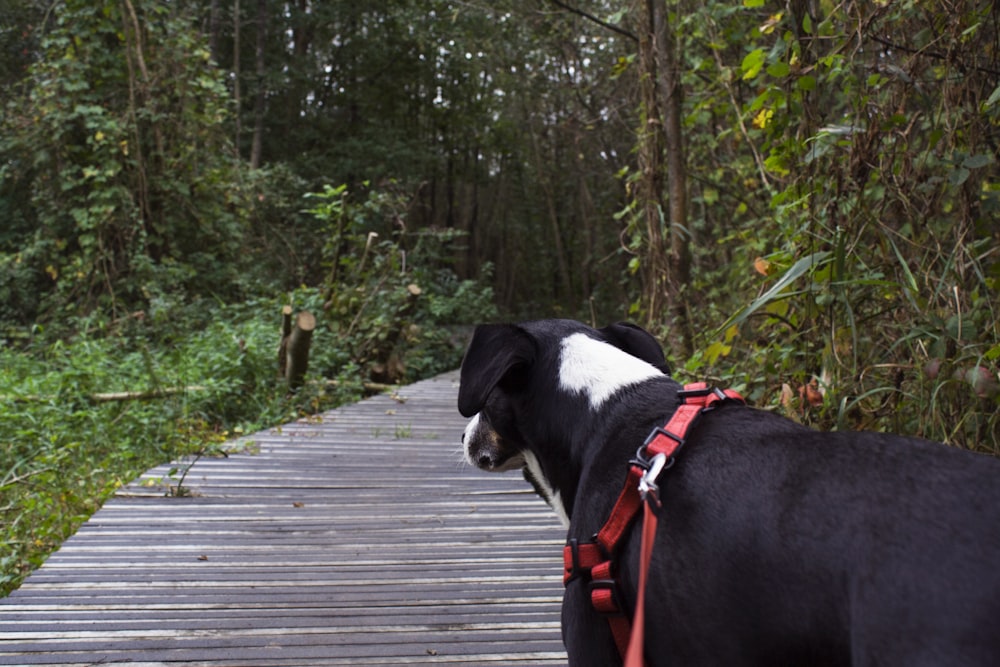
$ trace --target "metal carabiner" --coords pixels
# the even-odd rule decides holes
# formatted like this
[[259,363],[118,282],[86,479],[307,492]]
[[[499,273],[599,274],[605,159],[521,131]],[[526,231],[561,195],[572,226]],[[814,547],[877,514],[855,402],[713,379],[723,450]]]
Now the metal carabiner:
[[659,487],[657,481],[660,474],[667,465],[669,460],[665,454],[661,452],[655,455],[649,461],[648,467],[640,479],[638,484],[638,488],[640,495],[644,501],[648,501],[651,495],[654,505],[658,508],[660,504],[659,495]]

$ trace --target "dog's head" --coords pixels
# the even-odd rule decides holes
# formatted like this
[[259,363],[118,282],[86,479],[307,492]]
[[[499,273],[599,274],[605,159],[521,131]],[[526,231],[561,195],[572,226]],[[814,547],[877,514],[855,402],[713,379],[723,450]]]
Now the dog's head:
[[458,406],[462,415],[471,418],[463,437],[466,461],[486,471],[498,472],[524,468],[529,479],[547,500],[553,501],[553,478],[546,468],[561,467],[572,459],[571,436],[621,388],[668,372],[662,350],[654,338],[639,327],[621,322],[598,330],[570,320],[547,320],[518,324],[479,325],[476,329],[462,364]]
[[488,471],[500,472],[524,467],[524,438],[520,433],[514,397],[526,390],[539,352],[538,343],[523,327],[515,325],[480,325],[476,329],[462,363],[458,408],[463,416],[472,418],[466,428],[463,438],[466,459],[471,464]]

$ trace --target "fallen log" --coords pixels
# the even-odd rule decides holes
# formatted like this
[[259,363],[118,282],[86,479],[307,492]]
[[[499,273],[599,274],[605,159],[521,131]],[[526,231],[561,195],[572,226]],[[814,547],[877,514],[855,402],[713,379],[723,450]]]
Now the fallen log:
[[[366,381],[358,383],[365,391],[375,393],[398,390],[401,386],[397,384],[390,384]],[[335,387],[343,384],[341,381],[333,379],[311,381],[307,384]]]
[[[93,403],[100,403],[121,402],[135,400],[146,400],[164,398],[184,393],[206,391],[207,387],[199,385],[178,387],[171,387],[152,390],[140,391],[106,392],[94,393],[86,395],[86,399]],[[24,403],[47,402],[58,399],[54,396],[32,395],[7,395],[0,397],[0,401],[7,401],[15,403]]]
[[155,390],[100,393],[91,394],[88,398],[93,402],[97,403],[118,402],[122,401],[155,399],[167,397],[190,392],[206,391],[208,387],[197,385],[192,386],[165,388]]

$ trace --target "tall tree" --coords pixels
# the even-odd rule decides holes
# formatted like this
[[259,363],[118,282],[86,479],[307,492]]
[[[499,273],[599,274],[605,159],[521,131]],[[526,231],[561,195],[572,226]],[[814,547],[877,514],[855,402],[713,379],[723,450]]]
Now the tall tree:
[[638,174],[637,195],[645,242],[637,248],[644,278],[642,302],[647,324],[667,321],[666,331],[674,351],[682,357],[690,356],[693,344],[686,289],[691,279],[690,229],[687,206],[687,161],[682,120],[684,114],[681,66],[666,2],[662,0],[640,0],[632,6],[638,38],[638,76],[641,95],[640,126],[637,133]]
[[255,56],[256,92],[254,98],[254,126],[250,159],[250,169],[258,169],[261,165],[262,157],[265,114],[265,107],[267,95],[266,79],[267,73],[265,55],[266,50],[268,17],[266,0],[258,0],[256,10],[256,35]]

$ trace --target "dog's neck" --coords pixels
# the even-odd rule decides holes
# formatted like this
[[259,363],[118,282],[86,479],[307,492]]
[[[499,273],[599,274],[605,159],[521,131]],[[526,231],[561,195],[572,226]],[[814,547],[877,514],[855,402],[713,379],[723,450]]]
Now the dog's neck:
[[[545,444],[525,457],[527,476],[567,526],[572,516],[581,479],[597,473],[617,477],[623,473],[629,457],[642,443],[620,438],[622,430],[628,430],[634,415],[618,398],[626,391],[634,396],[650,393],[649,383],[675,385],[657,368],[608,344],[583,334],[575,334],[562,339],[555,393],[562,395],[559,418],[553,420],[551,416],[529,420],[537,424],[558,424],[551,432],[534,434],[533,441]],[[651,392],[663,396],[664,392]],[[621,467],[615,465],[620,459]]]

